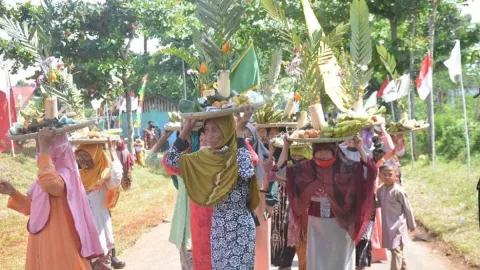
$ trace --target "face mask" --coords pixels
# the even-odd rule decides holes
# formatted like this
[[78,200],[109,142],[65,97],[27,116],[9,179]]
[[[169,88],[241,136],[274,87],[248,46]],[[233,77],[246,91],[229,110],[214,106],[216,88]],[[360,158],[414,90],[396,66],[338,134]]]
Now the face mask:
[[319,166],[323,168],[326,168],[331,166],[335,163],[336,159],[337,158],[333,157],[329,160],[322,160],[315,158],[313,159],[315,163]]

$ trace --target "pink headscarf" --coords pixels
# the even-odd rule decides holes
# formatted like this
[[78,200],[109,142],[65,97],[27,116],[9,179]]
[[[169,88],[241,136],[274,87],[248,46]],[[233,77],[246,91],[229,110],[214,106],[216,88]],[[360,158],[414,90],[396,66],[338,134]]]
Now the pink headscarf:
[[[66,134],[57,135],[55,142],[51,147],[49,152],[56,170],[65,183],[68,204],[73,217],[75,227],[81,242],[81,256],[88,259],[102,256],[103,252],[98,235],[99,235],[94,222],[93,217],[79,173],[72,149]],[[37,182],[38,178],[31,186],[27,194],[31,200],[31,209],[30,218],[27,227],[28,231],[33,234],[39,233],[44,227],[48,221],[50,213],[50,207],[49,194],[43,191]]]

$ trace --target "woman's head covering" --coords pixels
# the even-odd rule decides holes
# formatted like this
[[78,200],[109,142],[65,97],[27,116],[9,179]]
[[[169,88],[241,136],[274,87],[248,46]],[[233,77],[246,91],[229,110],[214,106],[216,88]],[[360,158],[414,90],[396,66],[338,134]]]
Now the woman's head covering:
[[306,146],[304,147],[290,148],[290,155],[298,155],[303,157],[306,159],[311,159],[313,156],[312,148],[310,146]]
[[[210,206],[215,204],[225,198],[236,185],[239,176],[238,174],[239,168],[237,162],[237,138],[234,117],[231,115],[221,117],[208,120],[216,123],[223,134],[222,149],[214,149],[208,148],[189,154],[184,154],[180,156],[180,165],[179,167],[183,177],[188,195],[194,202],[201,206]],[[249,207],[256,208],[255,201],[255,197],[257,197],[257,205],[258,202],[258,189],[254,180],[254,190],[257,195],[250,198],[252,192],[251,186],[249,192]]]
[[107,158],[103,150],[103,144],[89,144],[87,145],[80,145],[76,151],[82,150],[88,153],[92,159],[94,164],[93,168],[87,169],[80,169],[80,174],[83,185],[87,191],[91,191],[99,180],[106,176],[109,172],[109,163]]
[[[55,142],[50,148],[49,153],[56,171],[65,183],[68,205],[74,221],[74,225],[81,242],[81,256],[89,259],[102,256],[104,253],[102,249],[93,217],[86,195],[85,191],[82,185],[78,169],[72,149],[66,134],[56,136]],[[27,193],[32,202],[31,205],[30,218],[27,227],[29,232],[33,234],[39,233],[44,227],[48,221],[50,213],[50,197],[48,193],[44,192],[36,180]]]
[[250,123],[248,123],[246,127],[249,129],[253,136],[253,140],[252,147],[256,154],[258,155],[259,161],[258,165],[256,167],[256,172],[257,180],[259,185],[262,184],[264,177],[264,171],[263,166],[264,160],[268,159],[269,152],[267,148],[265,147],[261,141],[257,131],[255,127]]

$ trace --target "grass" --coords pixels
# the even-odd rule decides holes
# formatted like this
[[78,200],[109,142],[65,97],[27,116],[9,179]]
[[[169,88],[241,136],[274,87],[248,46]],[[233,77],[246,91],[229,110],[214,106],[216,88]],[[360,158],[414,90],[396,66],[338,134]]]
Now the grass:
[[418,161],[404,166],[401,171],[405,176],[406,187],[412,204],[415,216],[427,229],[445,243],[445,248],[462,256],[467,264],[471,266],[480,267],[480,233],[479,228],[476,184],[480,174],[476,169],[480,164],[480,159],[473,158],[472,173],[469,181],[467,177],[467,167],[465,162],[450,160],[437,160],[435,172],[433,172],[430,163],[425,161]]
[[[133,186],[130,191],[121,193],[117,206],[112,210],[112,214],[117,252],[121,255],[122,251],[132,246],[141,235],[162,222],[173,208],[176,193],[170,179],[156,173],[150,169],[136,166],[133,172]],[[0,269],[6,269],[11,270],[24,269],[26,247],[28,234],[26,230],[26,225],[28,218],[6,208],[8,197],[0,195]],[[8,154],[0,154],[0,179],[9,180],[19,190],[25,194],[36,175],[37,169],[31,147],[26,149],[14,159]]]

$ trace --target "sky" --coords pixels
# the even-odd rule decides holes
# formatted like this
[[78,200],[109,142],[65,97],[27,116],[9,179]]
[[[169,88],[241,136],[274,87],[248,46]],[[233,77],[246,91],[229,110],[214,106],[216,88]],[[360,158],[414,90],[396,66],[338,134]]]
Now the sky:
[[[470,0],[467,7],[462,8],[464,14],[470,14],[472,17],[472,21],[476,23],[480,23],[480,0]],[[34,73],[34,69],[33,68],[19,72],[19,74],[11,74],[11,81],[14,86],[19,80],[20,80],[26,77],[32,76]],[[143,48],[143,39],[135,39],[132,44],[131,51],[138,52],[142,52]],[[155,40],[149,40],[149,51],[155,51],[158,44]],[[18,3],[23,3],[28,1],[25,0],[4,0],[6,4],[14,5]],[[28,0],[34,4],[40,4],[42,0]],[[104,2],[104,0],[83,0],[89,2]],[[52,0],[55,1],[65,1],[63,0]],[[0,36],[3,36],[1,32]]]

